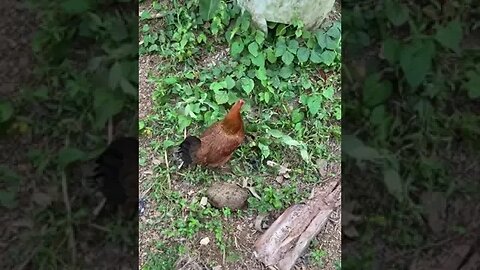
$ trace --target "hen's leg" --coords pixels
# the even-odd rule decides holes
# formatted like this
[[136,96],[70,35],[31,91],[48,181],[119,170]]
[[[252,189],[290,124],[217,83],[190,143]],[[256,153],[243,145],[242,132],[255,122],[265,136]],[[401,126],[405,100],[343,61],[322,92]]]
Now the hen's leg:
[[230,165],[230,164],[227,163],[231,158],[233,154],[232,154],[224,158],[220,163],[219,161],[218,167],[219,171],[221,171],[223,173],[232,173],[232,169]]

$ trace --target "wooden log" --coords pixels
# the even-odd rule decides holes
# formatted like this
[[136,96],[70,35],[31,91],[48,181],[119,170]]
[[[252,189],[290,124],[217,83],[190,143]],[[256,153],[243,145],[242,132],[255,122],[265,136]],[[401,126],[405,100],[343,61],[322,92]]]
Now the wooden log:
[[257,259],[264,263],[267,266],[275,266],[281,270],[290,270],[308,246],[312,239],[318,235],[325,225],[331,214],[340,204],[339,198],[340,192],[339,180],[330,183],[322,190],[316,193],[314,197],[306,203],[294,205],[285,210],[282,214],[267,230],[256,242],[254,246],[254,253]]

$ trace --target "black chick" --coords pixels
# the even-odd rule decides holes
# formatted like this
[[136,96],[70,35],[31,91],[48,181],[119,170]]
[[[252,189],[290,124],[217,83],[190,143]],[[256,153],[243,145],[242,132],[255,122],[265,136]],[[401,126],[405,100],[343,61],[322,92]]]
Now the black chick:
[[95,170],[95,178],[101,178],[101,185],[100,190],[106,198],[106,206],[112,207],[114,211],[119,211],[122,216],[129,218],[134,217],[138,209],[138,148],[139,146],[138,139],[133,137],[123,137],[113,140],[105,151],[96,160],[97,166]]

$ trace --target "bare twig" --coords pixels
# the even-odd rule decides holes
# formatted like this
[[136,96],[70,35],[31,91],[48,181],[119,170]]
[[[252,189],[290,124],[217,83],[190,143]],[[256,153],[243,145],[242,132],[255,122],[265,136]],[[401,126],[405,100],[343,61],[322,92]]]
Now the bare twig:
[[[72,218],[70,201],[68,192],[67,179],[66,173],[65,169],[62,169],[61,172],[62,188],[63,198],[67,215],[67,219],[68,229],[67,227],[69,243],[72,259],[73,264],[75,265],[76,263],[76,249],[75,238],[73,229],[72,224]],[[67,135],[65,143],[65,147],[69,145],[69,139]]]
[[113,129],[112,118],[109,118],[108,123],[108,144],[110,144],[113,138]]
[[88,225],[90,226],[101,231],[105,232],[109,232],[111,231],[107,228],[103,226],[97,225],[99,224],[92,223]]
[[154,183],[151,183],[149,187],[143,192],[142,191],[142,196],[141,194],[140,198],[144,198],[153,187],[154,185]]
[[75,266],[76,262],[76,248],[74,232],[72,226],[72,222],[71,207],[68,193],[67,180],[65,170],[62,170],[61,174],[62,182],[62,189],[64,204],[65,204],[65,208],[67,212],[68,228],[67,228],[69,240],[69,244],[71,253],[72,261]]
[[170,171],[168,157],[167,152],[168,151],[164,150],[164,154],[165,160],[167,171],[167,178],[169,189],[171,189],[171,182]]
[[[150,15],[150,17],[144,19],[147,20],[151,20],[160,18],[164,17],[167,13],[165,12],[163,13],[158,13]],[[139,16],[141,16],[141,13],[144,11],[140,11],[142,12],[139,12]]]
[[98,216],[98,215],[105,205],[106,201],[106,198],[103,198],[99,205],[94,209],[93,214],[94,216]]
[[22,263],[22,264],[17,267],[16,270],[23,270],[33,258],[38,252],[40,246],[37,246],[32,250],[28,256]]

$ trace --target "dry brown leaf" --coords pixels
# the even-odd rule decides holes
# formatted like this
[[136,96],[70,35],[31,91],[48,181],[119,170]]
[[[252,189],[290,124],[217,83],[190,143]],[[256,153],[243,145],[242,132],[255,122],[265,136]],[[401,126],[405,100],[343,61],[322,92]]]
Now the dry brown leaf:
[[152,162],[154,165],[160,165],[166,162],[165,161],[163,158],[159,158],[161,159],[153,159]]
[[205,206],[206,206],[208,202],[208,198],[204,196],[203,196],[200,201],[200,205]]
[[263,221],[267,216],[268,215],[264,213],[259,213],[255,219],[254,226],[257,231],[262,232],[263,232],[264,228],[263,227]]
[[425,192],[420,196],[421,203],[425,210],[425,215],[428,221],[428,224],[434,233],[438,233],[442,231],[444,227],[445,223],[444,216],[445,218],[447,204],[445,194],[441,192]]
[[247,188],[251,193],[254,197],[260,200],[261,200],[261,198],[256,192],[254,187],[247,187]]
[[206,237],[200,240],[200,245],[201,245],[205,246],[209,244],[210,240],[209,237]]
[[318,171],[320,175],[320,176],[324,177],[326,175],[328,162],[324,159],[318,159],[316,162],[316,166]]
[[284,181],[284,177],[280,175],[276,177],[275,180],[277,183],[282,184]]

